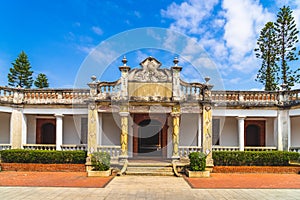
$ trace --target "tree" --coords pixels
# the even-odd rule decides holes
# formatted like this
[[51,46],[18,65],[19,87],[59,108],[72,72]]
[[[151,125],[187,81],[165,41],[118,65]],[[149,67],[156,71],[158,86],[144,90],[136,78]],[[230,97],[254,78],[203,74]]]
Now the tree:
[[290,89],[295,83],[300,81],[296,74],[298,70],[294,71],[289,67],[288,62],[298,60],[296,53],[296,43],[298,42],[298,38],[297,34],[300,32],[297,29],[295,21],[292,15],[292,11],[289,6],[283,6],[280,10],[277,15],[277,20],[274,24],[277,37],[279,58],[280,62],[281,74],[280,80],[281,79],[283,84],[287,85],[287,88]]
[[35,79],[34,85],[38,88],[48,88],[49,86],[48,80],[45,74],[41,73],[39,74],[38,75],[36,81]]
[[14,66],[9,69],[10,72],[8,74],[8,83],[9,85],[14,87],[29,88],[32,86],[33,81],[32,77],[33,71],[29,70],[31,69],[30,63],[27,56],[24,51],[22,51],[17,58],[14,63],[11,64]]
[[278,52],[276,38],[276,33],[275,31],[273,22],[270,22],[266,23],[264,28],[260,31],[260,36],[257,41],[258,48],[254,49],[257,58],[262,59],[262,63],[257,75],[256,81],[258,81],[264,84],[266,92],[267,91],[273,91],[277,89],[278,89],[278,78],[277,71],[279,70],[278,66],[276,62],[278,60],[277,57]]

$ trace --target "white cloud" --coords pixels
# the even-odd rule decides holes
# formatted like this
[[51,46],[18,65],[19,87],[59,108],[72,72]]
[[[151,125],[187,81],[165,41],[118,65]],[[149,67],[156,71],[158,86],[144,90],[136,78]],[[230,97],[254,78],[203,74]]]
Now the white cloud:
[[255,48],[257,36],[259,32],[265,23],[273,19],[273,16],[265,9],[262,6],[258,1],[249,0],[237,1],[228,0],[224,0],[222,6],[225,11],[224,15],[226,22],[224,29],[224,38],[226,45],[229,49],[230,53],[230,60],[235,63],[240,61],[244,58],[247,53],[251,52]]
[[94,26],[93,25],[92,30],[93,32],[98,35],[102,35],[103,33],[103,31],[100,27]]
[[174,19],[176,21],[172,24],[171,24],[170,28],[174,30],[186,33],[198,34],[203,32],[203,29],[201,25],[201,21],[207,17],[210,16],[211,12],[216,4],[218,3],[218,0],[201,1],[197,0],[189,0],[189,1],[181,3],[180,5],[173,2],[166,10],[161,10],[161,14],[165,17]]

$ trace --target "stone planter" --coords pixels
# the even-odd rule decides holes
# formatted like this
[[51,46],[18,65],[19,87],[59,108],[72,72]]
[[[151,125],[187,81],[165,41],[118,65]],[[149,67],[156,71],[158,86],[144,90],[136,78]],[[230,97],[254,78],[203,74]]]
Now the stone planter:
[[186,175],[191,178],[206,178],[210,177],[210,171],[191,171],[188,169],[186,169]]
[[106,171],[87,171],[88,178],[89,177],[96,177],[94,176],[99,177],[107,177],[111,175],[111,169],[110,169]]

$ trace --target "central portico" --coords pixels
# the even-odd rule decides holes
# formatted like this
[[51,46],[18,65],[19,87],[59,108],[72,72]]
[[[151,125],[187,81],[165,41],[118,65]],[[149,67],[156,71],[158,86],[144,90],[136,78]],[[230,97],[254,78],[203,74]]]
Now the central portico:
[[114,82],[104,82],[96,81],[96,77],[92,77],[92,82],[88,84],[90,88],[88,123],[88,151],[89,153],[106,148],[111,148],[110,153],[121,160],[138,157],[140,158],[155,157],[176,160],[180,158],[179,149],[179,143],[188,146],[196,146],[207,155],[207,165],[212,167],[213,163],[211,156],[212,152],[212,135],[211,92],[212,85],[208,83],[209,79],[206,79],[206,83],[187,83],[180,79],[180,74],[182,67],[178,66],[178,61],[175,57],[174,64],[170,69],[161,68],[161,63],[156,59],[152,57],[148,57],[140,63],[141,68],[131,69],[127,64],[127,59],[124,57],[122,61],[123,65],[119,67],[121,74],[120,79]]

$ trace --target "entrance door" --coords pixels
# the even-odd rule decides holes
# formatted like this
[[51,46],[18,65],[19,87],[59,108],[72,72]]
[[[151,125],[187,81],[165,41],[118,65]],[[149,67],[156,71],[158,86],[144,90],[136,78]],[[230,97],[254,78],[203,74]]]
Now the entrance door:
[[265,146],[265,121],[261,120],[253,121],[255,120],[246,120],[245,123],[245,146]]
[[162,142],[162,125],[159,121],[153,120],[148,119],[143,121],[139,124],[138,133],[138,151],[139,155],[148,156],[162,156],[161,146]]
[[37,119],[36,134],[36,143],[39,144],[56,144],[56,120],[54,119]]

